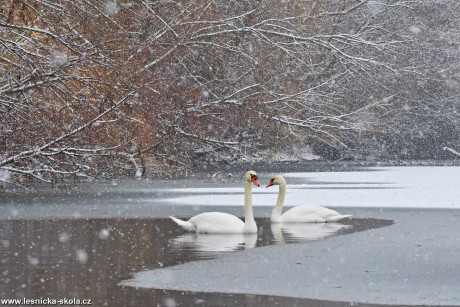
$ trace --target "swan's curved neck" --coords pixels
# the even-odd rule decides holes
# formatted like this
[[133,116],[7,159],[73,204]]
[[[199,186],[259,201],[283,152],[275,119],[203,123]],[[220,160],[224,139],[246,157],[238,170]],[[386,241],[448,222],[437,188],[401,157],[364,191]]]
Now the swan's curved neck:
[[245,232],[254,232],[254,228],[256,233],[257,227],[254,219],[252,207],[252,183],[250,182],[245,182],[245,187],[244,185],[245,193],[244,206],[245,228]]
[[285,183],[281,183],[279,186],[279,192],[276,204],[273,210],[272,209],[271,218],[270,216],[271,221],[276,222],[280,221],[285,198],[286,190],[286,185]]

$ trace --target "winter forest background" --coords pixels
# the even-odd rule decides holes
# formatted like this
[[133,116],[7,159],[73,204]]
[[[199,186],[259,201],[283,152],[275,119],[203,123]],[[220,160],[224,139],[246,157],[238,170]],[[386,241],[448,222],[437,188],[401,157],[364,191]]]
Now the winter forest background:
[[325,159],[377,160],[420,159],[443,159],[455,157],[443,147],[459,149],[460,85],[460,4],[458,0],[349,0],[243,1],[181,0],[177,1],[33,0],[2,0],[0,4],[0,183],[35,179],[54,182],[69,176],[147,176],[181,170],[204,164],[269,161],[274,154],[308,149]]

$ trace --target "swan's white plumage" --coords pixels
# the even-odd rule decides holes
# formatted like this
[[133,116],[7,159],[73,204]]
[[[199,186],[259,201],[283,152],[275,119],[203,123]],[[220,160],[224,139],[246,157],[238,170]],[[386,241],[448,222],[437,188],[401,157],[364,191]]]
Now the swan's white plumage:
[[252,183],[258,185],[257,176],[254,171],[247,171],[245,174],[245,204],[244,206],[245,222],[233,215],[220,212],[210,212],[198,214],[187,221],[180,220],[172,216],[170,218],[183,229],[188,232],[207,233],[219,234],[226,233],[257,233],[257,228],[252,211]]
[[282,214],[279,222],[313,223],[336,222],[340,220],[352,216],[350,215],[342,215],[335,211],[324,207],[318,206],[297,206],[290,209],[283,214]]
[[191,218],[187,221],[183,221],[177,218],[171,217],[177,224],[185,230],[190,232],[209,233],[243,233],[243,229],[245,224],[242,220],[230,214],[219,212],[208,212],[199,214]]
[[270,218],[272,222],[293,223],[313,223],[336,222],[353,215],[342,215],[336,211],[320,206],[297,206],[290,209],[283,214],[282,213],[286,191],[286,180],[281,176],[276,176],[271,179],[269,185],[266,186],[279,185],[279,193],[276,205],[273,210]]
[[171,219],[183,229],[187,231],[192,232],[196,231],[196,226],[188,221],[184,221],[174,217],[175,216],[170,216]]

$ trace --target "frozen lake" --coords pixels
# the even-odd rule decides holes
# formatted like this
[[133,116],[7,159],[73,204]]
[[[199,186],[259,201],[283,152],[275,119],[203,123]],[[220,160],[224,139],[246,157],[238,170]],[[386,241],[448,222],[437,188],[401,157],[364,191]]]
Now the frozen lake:
[[[263,295],[211,293],[197,295],[193,292],[144,288],[120,286],[138,272],[169,267],[192,261],[219,257],[233,251],[240,253],[262,246],[319,241],[347,234],[350,239],[357,233],[392,225],[392,215],[382,216],[378,213],[399,210],[426,210],[428,216],[432,210],[460,209],[460,190],[457,182],[460,167],[390,167],[386,168],[370,168],[339,172],[282,173],[288,183],[286,205],[324,205],[339,210],[342,214],[352,213],[355,217],[342,223],[279,226],[269,224],[267,218],[275,202],[278,188],[254,188],[253,204],[259,228],[259,235],[201,236],[184,234],[166,216],[173,215],[184,218],[203,212],[217,210],[242,216],[243,189],[236,174],[231,178],[223,173],[213,177],[205,175],[180,180],[131,182],[83,185],[58,191],[49,189],[26,193],[10,192],[2,196],[0,209],[1,297],[6,298],[69,297],[92,298],[95,305],[151,305],[211,305],[219,300],[231,305],[240,305],[243,301],[262,306],[269,304],[316,304],[307,298],[285,298]],[[260,182],[265,186],[273,174],[259,173]],[[140,282],[148,285],[148,279]]]
[[[288,185],[288,192],[286,196],[286,205],[320,205],[336,207],[363,207],[386,208],[390,207],[401,208],[460,208],[460,191],[459,187],[460,167],[376,167],[358,171],[301,173],[283,173]],[[184,188],[174,189],[174,192],[180,194],[199,193],[200,195],[169,198],[167,202],[194,205],[232,205],[240,201],[241,188],[236,187],[228,188],[215,188]],[[254,189],[253,206],[273,206],[276,199],[277,187],[267,188]],[[266,178],[264,182],[270,179],[266,175],[261,175]],[[205,198],[202,194],[208,194]]]
[[[243,203],[243,189],[239,179],[240,174],[235,174],[228,180],[226,174],[214,178],[204,175],[199,175],[178,180],[160,181],[132,181],[121,183],[115,182],[104,184],[87,184],[61,191],[54,191],[48,188],[35,192],[25,192],[7,193],[1,201],[0,219],[41,219],[124,218],[140,218],[165,217],[164,206],[180,217],[186,217],[207,207],[234,206]],[[460,190],[457,185],[460,174],[460,167],[448,167],[388,167],[364,168],[352,171],[331,172],[281,173],[287,180],[286,206],[293,205],[322,205],[330,207],[401,208],[441,208],[460,209]],[[253,188],[253,206],[258,207],[273,207],[276,201],[277,187],[264,188],[274,173],[259,173],[261,188]],[[190,206],[177,212],[175,206]]]

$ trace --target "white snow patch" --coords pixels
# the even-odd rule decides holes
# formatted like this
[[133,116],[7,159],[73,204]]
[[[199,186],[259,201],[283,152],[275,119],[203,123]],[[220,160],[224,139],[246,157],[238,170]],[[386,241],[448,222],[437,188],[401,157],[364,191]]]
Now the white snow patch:
[[265,162],[271,162],[269,163],[278,162],[292,162],[305,161],[318,160],[322,158],[319,156],[314,154],[312,148],[308,145],[302,147],[295,147],[295,146],[284,151],[274,152],[271,150],[260,151],[259,156]]
[[68,56],[64,53],[57,51],[52,51],[47,57],[48,62],[50,66],[57,67],[58,67],[64,64],[68,61]]
[[0,184],[2,183],[6,183],[10,182],[11,176],[11,172],[7,170],[1,170],[0,168]]
[[[386,167],[382,168],[371,168],[367,171],[339,172],[293,173],[282,174],[287,180],[286,206],[301,205],[319,205],[335,207],[390,207],[413,208],[460,208],[460,191],[457,180],[460,175],[460,167]],[[185,205],[215,205],[230,206],[244,203],[243,192],[242,188],[195,188],[193,192],[202,194],[165,199],[158,201]],[[275,206],[278,189],[274,187],[268,189],[253,187],[253,206]],[[305,181],[301,184],[290,184],[294,179],[296,182]],[[174,189],[178,192],[184,189]],[[190,193],[190,189],[183,191]],[[262,186],[266,183],[261,180]]]
[[367,4],[368,10],[369,10],[371,14],[375,15],[382,11],[384,8],[384,3],[382,3],[382,0],[377,0],[373,1],[368,1]]

